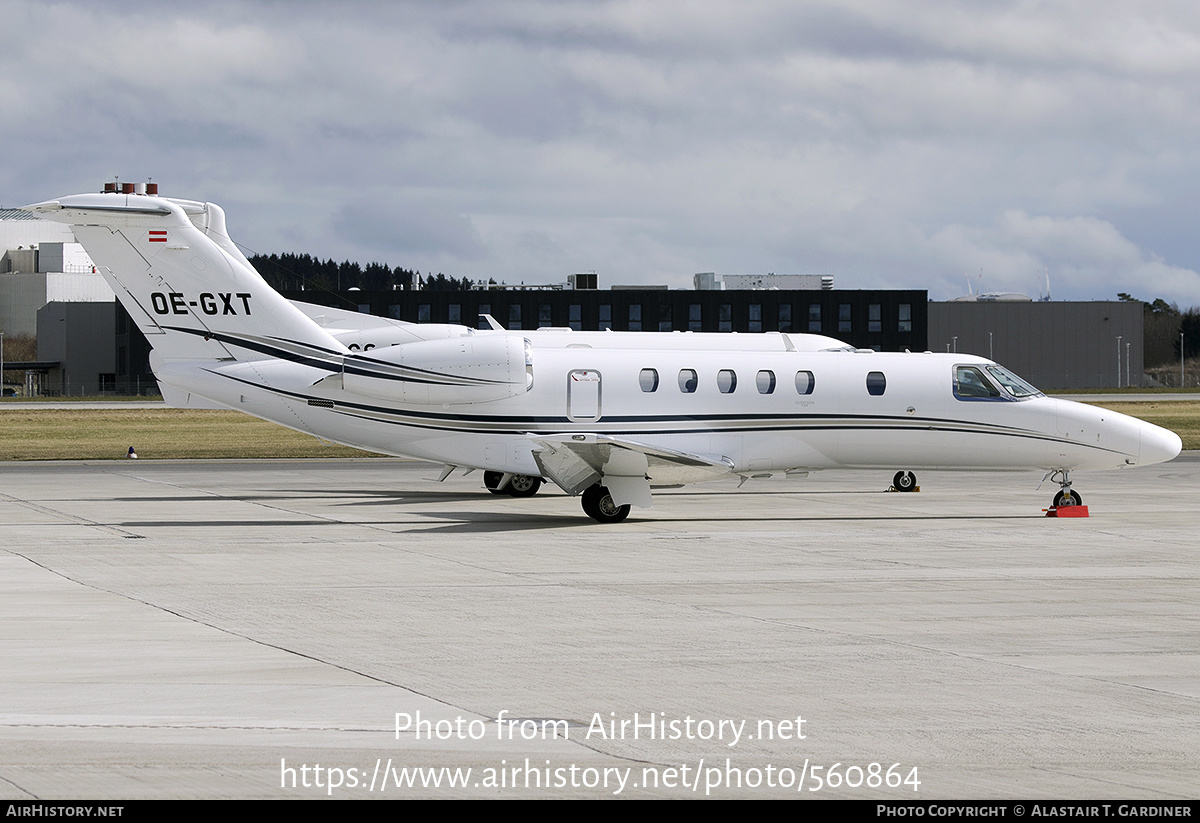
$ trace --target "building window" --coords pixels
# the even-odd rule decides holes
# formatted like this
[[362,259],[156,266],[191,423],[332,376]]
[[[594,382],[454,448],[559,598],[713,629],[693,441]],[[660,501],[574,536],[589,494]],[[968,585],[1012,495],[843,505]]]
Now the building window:
[[628,308],[628,331],[642,331],[642,308],[641,304],[631,304]]
[[884,373],[877,371],[873,371],[868,373],[866,380],[867,389],[869,394],[873,396],[882,396],[886,389],[886,379]]
[[689,304],[688,315],[688,329],[691,331],[702,331],[702,317],[700,304]]
[[774,372],[770,370],[762,370],[757,373],[756,380],[757,389],[760,394],[771,394],[775,391],[776,383],[776,378]]
[[792,310],[792,305],[789,303],[781,303],[778,308],[778,320],[779,318],[778,330],[783,333],[787,333],[791,332]]
[[484,317],[484,315],[491,315],[492,308],[491,304],[485,303],[478,304],[478,314],[477,329],[489,329],[491,326]]
[[727,332],[732,331],[732,308],[731,304],[720,304],[719,308],[718,325],[719,332]]
[[695,370],[688,369],[684,369],[679,372],[678,381],[681,392],[686,393],[694,393],[698,385],[698,378]]
[[570,304],[568,311],[568,324],[571,329],[578,331],[582,330],[581,311],[581,304]]
[[882,332],[881,311],[881,304],[868,304],[868,332]]
[[403,312],[404,306],[400,304],[390,304],[388,307],[388,317],[397,320],[403,320]]
[[461,304],[449,304],[448,309],[448,323],[457,324],[461,323]]
[[762,323],[762,304],[749,304],[749,316],[748,331],[753,332],[760,332],[763,330]]
[[822,312],[822,308],[821,304],[810,304],[808,313],[809,317],[808,326],[809,333],[822,333],[822,321],[821,316]]
[[660,304],[659,308],[658,329],[661,332],[668,332],[672,330],[672,306],[669,304]]
[[838,332],[852,332],[852,309],[851,304],[839,304],[838,315]]
[[611,304],[600,304],[598,307],[598,328],[601,330],[610,330],[612,327],[612,308]]
[[642,391],[648,393],[657,391],[659,382],[659,378],[657,370],[652,368],[646,368],[641,370],[639,377],[639,381]]
[[521,321],[521,304],[510,304],[508,314],[508,324],[507,328],[511,330],[519,330],[522,328]]
[[796,373],[795,383],[798,394],[803,395],[809,395],[813,393],[815,382],[813,372],[804,370]]
[[728,394],[732,393],[736,390],[737,382],[736,374],[733,370],[723,369],[718,372],[717,377],[717,385],[720,392],[724,394]]
[[898,332],[912,332],[912,317],[911,304],[899,304],[899,313]]
[[431,322],[431,308],[430,304],[418,304],[417,321],[419,323],[427,323]]
[[548,304],[539,304],[538,328],[552,326],[552,319],[551,306]]

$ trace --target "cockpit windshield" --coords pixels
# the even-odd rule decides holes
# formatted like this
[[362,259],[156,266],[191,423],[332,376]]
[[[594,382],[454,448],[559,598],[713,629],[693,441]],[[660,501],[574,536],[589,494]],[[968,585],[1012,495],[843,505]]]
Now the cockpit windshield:
[[1028,397],[1041,396],[1042,392],[1021,378],[999,365],[988,365],[987,370],[993,377],[1012,397],[1020,399]]
[[1042,394],[1039,390],[1009,371],[1000,366],[993,364],[985,366],[981,365],[960,365],[955,367],[954,395],[961,400],[1010,401],[1024,399]]

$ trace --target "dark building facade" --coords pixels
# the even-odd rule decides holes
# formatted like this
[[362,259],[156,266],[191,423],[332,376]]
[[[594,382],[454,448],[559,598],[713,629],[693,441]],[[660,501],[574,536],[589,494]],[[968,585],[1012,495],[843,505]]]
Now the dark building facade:
[[1143,385],[1143,308],[1141,302],[1038,302],[977,301],[929,303],[929,348],[934,351],[969,353],[996,360],[1043,390],[1086,389]]
[[609,290],[371,291],[285,291],[287,298],[417,323],[452,323],[487,328],[480,315],[490,315],[506,328],[516,330],[551,326],[578,330],[817,333],[836,338],[856,347],[886,351],[925,350],[928,337],[927,291],[921,290],[762,290],[708,291],[637,289]]

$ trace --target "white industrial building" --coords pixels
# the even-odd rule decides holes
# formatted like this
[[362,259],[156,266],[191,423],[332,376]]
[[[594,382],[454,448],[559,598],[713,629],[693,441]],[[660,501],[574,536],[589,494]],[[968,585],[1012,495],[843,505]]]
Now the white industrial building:
[[114,302],[114,294],[66,225],[38,219],[24,210],[0,209],[0,331],[7,335],[37,334],[36,312],[49,303]]

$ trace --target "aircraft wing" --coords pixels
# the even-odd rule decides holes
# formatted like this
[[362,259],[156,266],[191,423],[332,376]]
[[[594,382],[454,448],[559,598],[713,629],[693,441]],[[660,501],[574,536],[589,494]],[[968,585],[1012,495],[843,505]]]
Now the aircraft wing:
[[676,485],[715,479],[732,472],[733,464],[728,458],[686,453],[623,438],[591,433],[566,433],[545,435],[531,435],[531,439],[541,447],[532,453],[543,474],[569,494],[578,494],[595,483],[602,482],[608,489],[617,505],[632,504],[647,507],[651,505],[650,487]]
[[401,327],[413,325],[406,322],[363,313],[308,303],[291,299],[290,303],[319,325],[327,328],[333,332],[354,330]]

